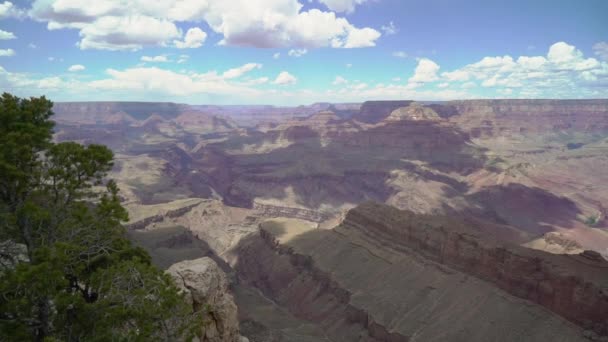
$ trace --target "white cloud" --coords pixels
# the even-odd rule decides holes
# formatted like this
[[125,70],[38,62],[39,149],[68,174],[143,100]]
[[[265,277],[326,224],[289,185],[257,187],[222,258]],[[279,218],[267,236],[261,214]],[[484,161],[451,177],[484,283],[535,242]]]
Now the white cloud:
[[223,78],[227,79],[231,79],[238,78],[251,71],[255,69],[259,69],[262,68],[262,65],[257,63],[248,63],[244,65],[236,68],[230,69],[225,72],[222,74]]
[[280,53],[276,52],[278,53],[274,53],[273,55],[273,59],[279,59],[280,57]]
[[229,83],[224,80],[215,73],[186,75],[163,69],[152,67],[150,68],[134,68],[121,71],[113,69],[108,69],[107,73],[111,78],[93,81],[88,84],[90,88],[101,90],[116,91],[133,91],[142,94],[159,94],[177,96],[186,96],[201,93],[234,93],[247,90]]
[[180,36],[180,33],[175,24],[167,20],[139,15],[124,17],[107,16],[99,18],[92,24],[84,26],[79,32],[82,38],[78,45],[83,50],[89,49],[112,50],[138,50],[145,46],[162,45],[169,40]]
[[347,63],[345,66],[348,68],[352,68],[353,64],[351,63]]
[[438,88],[447,88],[451,85],[447,82],[442,82],[444,83],[440,83],[438,86]]
[[273,83],[279,85],[291,85],[296,83],[298,79],[286,71],[282,71],[276,78]]
[[441,67],[433,61],[427,58],[423,58],[419,60],[413,76],[408,80],[409,87],[415,87],[426,83],[435,81],[439,79],[437,73]]
[[288,55],[292,57],[300,57],[306,54],[309,51],[306,49],[292,49],[288,51]]
[[599,58],[603,60],[608,61],[608,42],[599,42],[595,44],[594,43],[593,48],[595,55],[599,56]]
[[4,1],[3,3],[0,3],[0,19],[3,18],[12,17],[17,18],[21,18],[25,16],[25,11],[16,7],[12,2],[8,1]]
[[406,52],[402,51],[396,51],[392,53],[392,56],[399,58],[407,58],[408,56],[408,54]]
[[196,48],[201,47],[207,38],[207,34],[199,28],[195,27],[196,28],[190,28],[187,32],[185,36],[183,41],[175,40],[174,43],[177,48]]
[[63,28],[80,30],[81,39],[78,45],[83,49],[137,50],[145,46],[167,45],[175,40],[184,44],[175,44],[181,46],[202,44],[202,31],[194,31],[197,35],[192,44],[178,40],[183,34],[174,23],[186,21],[205,21],[214,32],[224,35],[219,44],[264,48],[273,47],[314,48],[319,47],[349,48],[374,46],[381,33],[371,28],[358,28],[334,13],[313,9],[302,11],[303,5],[297,0],[207,0],[203,1],[187,0],[176,1],[162,0],[153,2],[140,0],[98,0],[92,4],[77,0],[35,0],[30,11],[33,18],[48,23],[48,29],[59,29]]
[[160,63],[169,62],[169,60],[166,55],[159,55],[157,56],[143,56],[139,59],[143,62],[147,62]]
[[233,104],[237,103],[291,105],[318,101],[337,102],[359,102],[363,99],[370,100],[393,100],[406,98],[420,100],[443,100],[471,98],[475,96],[460,90],[419,91],[409,89],[405,86],[392,84],[379,84],[368,86],[355,82],[355,90],[344,87],[322,91],[315,91],[307,89],[296,89],[284,87],[259,89],[255,86],[270,82],[267,76],[246,81],[228,80],[223,78],[220,73],[213,71],[202,73],[179,73],[154,67],[144,68],[133,68],[122,70],[108,69],[105,77],[92,81],[83,81],[79,78],[67,76],[57,77],[32,78],[31,74],[12,73],[0,68],[0,87],[19,96],[39,96],[44,94],[58,101],[73,101],[77,100],[98,101],[110,99],[128,101],[137,101],[152,96],[158,100],[188,103],[206,103]]
[[338,85],[347,84],[348,82],[348,80],[347,80],[341,76],[336,76],[335,80],[331,83],[334,85]]
[[16,37],[14,34],[14,33],[6,31],[0,29],[0,40],[7,40],[16,39]]
[[582,53],[575,48],[575,47],[564,42],[558,42],[551,46],[547,55],[548,59],[552,62],[557,63],[563,63],[568,62],[581,57]]
[[462,89],[469,89],[474,88],[478,85],[474,82],[465,82],[467,83],[463,83],[461,86]]
[[385,34],[390,35],[396,34],[398,31],[397,27],[394,25],[393,21],[390,21],[388,25],[383,25],[382,24],[381,29]]
[[442,77],[443,77],[449,81],[468,81],[470,77],[469,73],[467,71],[463,70],[455,70],[457,71],[450,72],[446,72],[442,73]]
[[77,72],[82,71],[86,69],[85,66],[84,66],[80,64],[75,64],[77,65],[73,65],[68,68],[68,71],[73,72]]
[[382,35],[377,31],[371,28],[355,29],[351,28],[346,39],[345,43],[338,42],[338,44],[333,44],[337,41],[332,41],[332,47],[355,48],[371,47],[375,46],[375,41]]
[[324,4],[328,8],[333,11],[340,12],[347,12],[349,13],[354,11],[356,6],[364,3],[368,0],[319,0],[319,2]]
[[14,56],[16,54],[14,50],[9,48],[7,49],[0,49],[0,57],[7,57]]
[[[461,82],[460,86],[466,86],[470,80],[478,80],[482,87],[491,88],[499,94],[527,97],[570,97],[574,98],[600,96],[608,84],[608,63],[598,61],[594,58],[585,58],[582,52],[575,47],[564,42],[558,42],[550,46],[546,56],[521,56],[516,59],[510,56],[484,57],[479,61],[455,70],[442,73],[441,77],[443,81],[452,82]],[[512,89],[505,92],[504,89]]]
[[242,85],[249,86],[265,84],[269,82],[271,80],[267,77],[262,77],[254,79],[253,79],[242,82],[241,83]]
[[33,43],[30,43],[29,42],[28,47],[32,49],[36,49],[37,47],[37,45]]
[[349,89],[354,90],[362,90],[368,88],[368,84],[367,83],[359,82],[355,84],[351,84],[353,85],[349,86]]

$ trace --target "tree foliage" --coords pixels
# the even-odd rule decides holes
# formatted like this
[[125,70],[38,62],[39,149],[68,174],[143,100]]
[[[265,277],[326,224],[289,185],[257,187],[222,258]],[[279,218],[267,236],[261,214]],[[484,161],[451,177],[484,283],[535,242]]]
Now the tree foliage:
[[74,142],[56,143],[52,142],[52,103],[44,97],[23,99],[4,93],[0,99],[0,341],[120,341],[189,340],[200,330],[200,319],[185,302],[170,278],[152,265],[146,252],[127,241],[121,222],[127,220],[127,213],[120,204],[117,184],[105,178],[113,163],[113,153],[105,146],[93,145],[84,146]]

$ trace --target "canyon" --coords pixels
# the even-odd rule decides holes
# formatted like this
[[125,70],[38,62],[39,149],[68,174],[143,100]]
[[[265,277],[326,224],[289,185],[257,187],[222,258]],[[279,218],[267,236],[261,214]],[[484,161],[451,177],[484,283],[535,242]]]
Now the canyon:
[[[608,171],[608,100],[470,100],[439,102],[419,102],[407,100],[338,104],[322,103],[296,107],[248,106],[196,106],[168,103],[91,102],[55,104],[56,140],[106,144],[114,150],[116,163],[110,175],[119,184],[123,205],[129,210],[128,235],[151,253],[154,262],[164,269],[182,261],[210,257],[226,274],[226,291],[234,294],[241,334],[253,341],[566,341],[608,341]],[[236,330],[226,340],[238,338]]]

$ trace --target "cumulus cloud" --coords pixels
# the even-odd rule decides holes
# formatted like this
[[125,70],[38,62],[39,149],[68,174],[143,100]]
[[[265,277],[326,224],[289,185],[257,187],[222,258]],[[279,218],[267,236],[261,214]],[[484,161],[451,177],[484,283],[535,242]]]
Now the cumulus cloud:
[[174,43],[176,47],[181,49],[188,48],[196,48],[201,47],[207,38],[207,34],[199,28],[195,27],[196,28],[190,28],[187,32],[183,40],[184,41],[175,40]]
[[319,0],[320,3],[324,4],[328,8],[333,11],[340,12],[346,12],[350,13],[354,11],[356,6],[364,3],[369,0]]
[[12,2],[8,1],[3,1],[5,2],[0,3],[0,19],[5,18],[11,17],[16,18],[21,18],[25,16],[25,11],[15,6]]
[[7,40],[16,39],[16,36],[11,32],[5,31],[0,29],[0,40]]
[[83,50],[89,49],[112,50],[140,50],[143,46],[162,45],[171,39],[180,37],[180,33],[176,25],[168,20],[139,15],[127,17],[119,17],[111,16],[101,17],[92,24],[86,25],[80,29],[80,34],[82,38],[78,45]]
[[286,71],[282,71],[276,78],[273,83],[277,85],[291,85],[296,83],[298,79]]
[[236,68],[230,69],[225,72],[222,74],[223,78],[228,79],[232,79],[241,77],[245,74],[255,69],[259,69],[262,68],[262,65],[257,63],[248,63],[244,65]]
[[139,59],[143,62],[147,62],[160,63],[169,62],[169,59],[164,55],[159,55],[157,56],[143,56]]
[[582,52],[575,47],[564,42],[557,42],[549,47],[546,56],[521,56],[516,59],[508,55],[504,56],[484,57],[479,61],[455,70],[441,73],[441,80],[448,82],[462,82],[461,87],[473,80],[479,81],[481,86],[487,88],[494,88],[499,95],[516,95],[524,97],[535,97],[539,96],[552,97],[568,96],[573,97],[598,96],[599,87],[606,87],[608,83],[608,63],[599,61],[594,58],[585,58]]
[[292,57],[300,57],[306,54],[309,51],[306,49],[292,49],[288,51],[288,55]]
[[[161,0],[153,2],[140,0],[124,0],[120,1],[100,0],[90,3],[74,0],[35,0],[30,11],[31,17],[47,23],[48,29],[76,29],[80,31],[81,40],[78,45],[83,49],[136,50],[149,45],[167,45],[172,41],[176,47],[196,47],[203,44],[206,35],[201,29],[190,29],[181,41],[183,33],[176,27],[175,22],[194,21],[205,21],[213,31],[223,36],[220,44],[263,48],[276,47],[313,48],[319,47],[352,48],[374,46],[381,33],[369,27],[358,28],[344,18],[337,17],[335,13],[322,11],[318,9],[302,10],[303,5],[297,0],[185,0],[177,1]],[[356,0],[352,3],[363,2]]]
[[607,61],[608,61],[608,42],[599,42],[593,45],[593,50],[595,54],[596,55],[601,59]]
[[75,64],[77,65],[73,65],[68,68],[68,71],[73,72],[77,72],[82,71],[86,69],[85,66],[84,66],[80,64]]
[[409,87],[414,87],[419,86],[425,83],[437,81],[439,79],[437,74],[440,68],[438,64],[431,60],[426,58],[423,58],[418,61],[418,65],[415,69],[414,74],[408,81]]
[[16,54],[14,50],[9,48],[7,49],[0,49],[0,57],[7,57],[14,56]]

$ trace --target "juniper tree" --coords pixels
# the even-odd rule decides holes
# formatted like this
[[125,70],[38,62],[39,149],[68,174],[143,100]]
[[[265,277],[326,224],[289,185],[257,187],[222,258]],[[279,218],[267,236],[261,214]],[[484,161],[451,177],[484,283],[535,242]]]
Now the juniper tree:
[[56,143],[52,141],[52,103],[44,97],[23,99],[4,93],[0,101],[0,340],[17,341],[115,341],[187,340],[200,331],[199,319],[188,306],[169,277],[152,265],[148,253],[128,242],[121,222],[127,220],[127,213],[120,203],[116,183],[106,178],[113,165],[113,153],[105,146],[93,144],[86,146],[73,142]]

